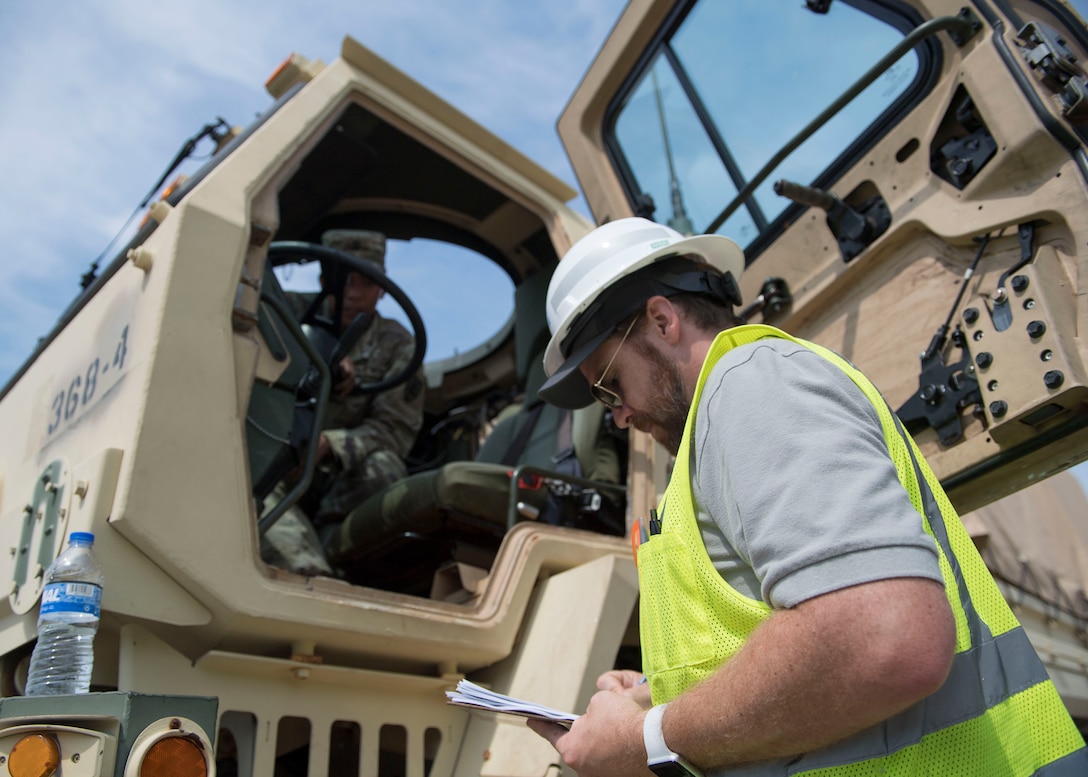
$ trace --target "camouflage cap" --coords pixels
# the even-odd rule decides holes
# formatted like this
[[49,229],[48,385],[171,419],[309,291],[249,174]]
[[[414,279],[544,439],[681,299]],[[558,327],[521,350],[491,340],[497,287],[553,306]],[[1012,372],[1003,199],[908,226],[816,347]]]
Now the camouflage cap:
[[384,270],[384,262],[386,242],[385,235],[379,232],[366,230],[340,229],[335,229],[324,232],[321,244],[353,255],[376,264]]

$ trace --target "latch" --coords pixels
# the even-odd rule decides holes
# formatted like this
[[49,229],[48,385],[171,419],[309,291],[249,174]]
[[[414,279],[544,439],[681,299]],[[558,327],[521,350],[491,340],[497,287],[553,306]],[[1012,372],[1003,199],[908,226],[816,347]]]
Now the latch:
[[1082,123],[1088,120],[1088,80],[1076,57],[1060,33],[1041,22],[1034,21],[1026,23],[1018,34],[1018,38],[1024,45],[1021,50],[1026,61],[1045,86],[1058,96],[1063,116],[1072,123]]
[[[1007,338],[1019,332],[1026,334],[1042,363],[1047,366],[1041,380],[1048,393],[1046,402],[1029,392],[1038,390],[1034,383],[1026,396],[1022,391],[1014,406],[1040,406],[1037,410],[1019,419],[1018,429],[1035,428],[1066,408],[1051,396],[1065,383],[1065,373],[1051,362],[1061,353],[1044,339],[1048,329],[1045,316],[1039,314],[1036,299],[1024,295],[1032,282],[1025,268],[1037,259],[1036,231],[1047,224],[1043,219],[1019,224],[1017,232],[1020,254],[1017,262],[1002,273],[984,309],[972,305],[961,312],[968,331],[964,333],[957,323],[951,342],[963,353],[957,362],[945,364],[942,354],[954,313],[959,307],[970,280],[989,242],[990,234],[981,237],[977,253],[966,272],[949,315],[921,357],[922,365],[918,391],[897,412],[907,429],[913,433],[930,426],[936,430],[942,443],[947,446],[958,441],[962,435],[961,413],[973,405],[972,412],[981,417],[988,411],[994,423],[1009,416],[1010,404],[1003,399],[993,396],[998,386],[994,364],[998,362],[1009,363],[1009,359],[1002,360],[997,352],[1014,341]],[[1014,327],[1014,303],[1026,311],[1032,320]],[[980,343],[987,332],[996,337],[984,350]],[[983,387],[992,401],[984,408]],[[973,360],[967,345],[970,339],[976,351]],[[1015,382],[1001,388],[1004,392],[1016,387]]]
[[895,412],[911,435],[930,427],[936,431],[942,445],[949,446],[959,442],[964,434],[960,413],[974,405],[973,412],[981,411],[982,396],[976,374],[976,367],[967,348],[967,338],[958,323],[951,335],[952,344],[962,352],[958,361],[945,363],[944,350],[948,342],[952,318],[962,299],[968,284],[989,242],[989,234],[981,238],[979,248],[965,274],[958,293],[946,320],[938,329],[926,350],[920,354],[921,366],[918,391]]
[[931,156],[931,169],[939,177],[961,190],[977,175],[996,153],[997,144],[970,96],[961,84],[958,89],[938,131]]
[[969,407],[981,403],[981,395],[973,364],[966,346],[966,338],[958,323],[951,336],[952,344],[961,350],[961,358],[956,362],[944,363],[943,348],[947,341],[947,325],[935,336],[927,350],[921,354],[921,369],[918,391],[896,411],[909,433],[914,434],[930,426],[937,432],[942,445],[949,446],[959,441],[963,433],[960,413]]
[[997,289],[993,296],[993,305],[991,316],[995,330],[999,332],[1007,330],[1012,324],[1013,316],[1006,284],[1007,279],[1014,273],[1031,262],[1034,256],[1034,247],[1036,226],[1045,223],[1041,221],[1030,221],[1018,226],[1018,239],[1020,250],[1020,259],[1014,266],[1002,274],[998,282]]
[[[762,313],[763,321],[765,322],[778,315],[790,307],[792,303],[792,295],[785,280],[778,277],[770,277],[765,280],[756,299],[738,315],[746,323],[755,313]],[[605,418],[612,418],[611,414],[607,414]]]
[[782,179],[774,183],[774,192],[797,203],[822,209],[826,212],[828,226],[839,245],[843,261],[848,263],[887,230],[891,222],[891,215],[885,200],[878,195],[870,198],[855,208],[828,192]]

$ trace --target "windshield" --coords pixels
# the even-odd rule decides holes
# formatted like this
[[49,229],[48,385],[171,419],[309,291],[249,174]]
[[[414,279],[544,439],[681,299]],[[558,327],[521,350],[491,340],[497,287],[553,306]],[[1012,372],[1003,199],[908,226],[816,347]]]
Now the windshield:
[[[613,104],[610,143],[635,211],[687,233],[718,232],[746,247],[775,231],[775,223],[792,203],[772,192],[773,180],[784,178],[800,183],[825,186],[842,172],[845,162],[871,143],[885,116],[907,109],[925,73],[922,46],[911,50],[791,154],[722,225],[712,229],[720,213],[773,156],[900,41],[915,23],[898,3],[833,2],[826,13],[815,12],[796,0],[732,0],[728,3],[705,1],[693,4],[650,52],[646,64]],[[722,40],[721,30],[732,31],[728,40]]]

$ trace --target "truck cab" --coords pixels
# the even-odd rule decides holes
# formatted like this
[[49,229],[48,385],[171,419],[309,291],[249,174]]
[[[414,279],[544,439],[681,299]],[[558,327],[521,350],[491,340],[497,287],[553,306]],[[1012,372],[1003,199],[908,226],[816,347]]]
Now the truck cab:
[[[535,397],[547,333],[543,302],[549,276],[568,248],[596,223],[638,214],[687,232],[728,234],[745,249],[744,316],[834,348],[870,376],[912,432],[962,514],[980,508],[1088,458],[1083,268],[1088,253],[1088,78],[1079,64],[1088,53],[1088,29],[1067,3],[1048,0],[808,2],[789,6],[631,0],[557,122],[593,220],[568,205],[579,193],[349,37],[331,64],[294,55],[268,82],[273,103],[253,124],[224,135],[213,158],[153,206],[138,233],[87,286],[0,394],[0,514],[11,552],[0,556],[10,593],[0,610],[1,752],[44,730],[63,730],[61,761],[73,771],[68,742],[98,753],[94,774],[134,774],[150,746],[135,747],[121,697],[166,699],[136,717],[153,738],[185,736],[224,774],[533,775],[564,772],[553,749],[521,724],[447,706],[444,693],[464,677],[559,709],[582,710],[605,669],[638,665],[637,579],[626,534],[632,518],[647,514],[664,488],[670,457],[646,435],[612,428],[603,412],[564,418]],[[403,481],[369,500],[326,535],[336,573],[304,576],[269,564],[260,556],[261,535],[301,501],[316,465],[314,448],[332,392],[331,366],[286,298],[293,280],[307,272],[326,281],[345,271],[367,274],[397,302],[414,335],[425,385],[424,420]],[[397,242],[425,241],[483,257],[510,279],[509,318],[476,347],[439,359],[426,356],[425,301],[404,293],[397,280],[321,243],[329,229],[374,230]],[[45,570],[71,531],[93,531],[106,578],[91,695],[78,701],[20,698]],[[1048,665],[1076,718],[1088,721],[1088,666],[1081,602],[1049,601],[1038,589],[1039,639],[1057,657]],[[565,451],[580,460],[575,475],[555,466]]]

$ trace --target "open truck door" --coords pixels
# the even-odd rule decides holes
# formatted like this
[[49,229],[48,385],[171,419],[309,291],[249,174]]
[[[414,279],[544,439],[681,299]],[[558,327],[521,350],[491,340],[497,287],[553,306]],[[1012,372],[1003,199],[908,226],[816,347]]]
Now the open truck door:
[[748,321],[768,323],[836,349],[872,378],[916,438],[961,512],[980,506],[1081,461],[1088,455],[1084,275],[1088,254],[1088,106],[1083,62],[1088,41],[1083,21],[1062,2],[889,2],[727,3],[636,0],[629,5],[559,120],[559,130],[597,222],[638,214],[689,232],[714,232],[732,237],[746,250],[747,268],[741,280]]
[[[748,266],[740,280],[748,322],[767,323],[840,351],[873,380],[919,443],[961,514],[969,514],[967,523],[1075,717],[1088,718],[1085,576],[1080,548],[1088,547],[1084,499],[1069,475],[990,514],[984,506],[1083,461],[1088,454],[1085,327],[1088,256],[1088,103],[1085,99],[1088,30],[1070,4],[1054,1],[824,0],[790,3],[632,0],[559,119],[558,129],[597,223],[638,214],[689,233],[719,232],[743,246]],[[669,456],[644,434],[631,434],[632,457],[653,465],[631,474],[629,503],[636,514],[654,505],[664,486]]]

